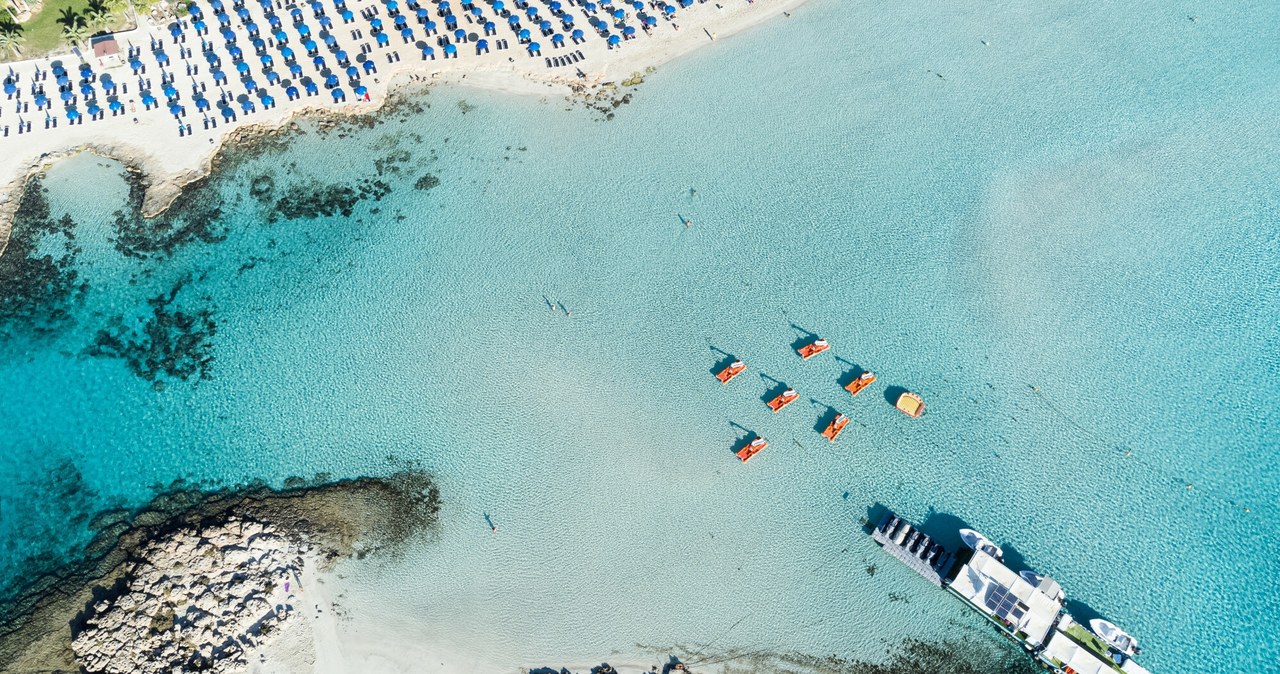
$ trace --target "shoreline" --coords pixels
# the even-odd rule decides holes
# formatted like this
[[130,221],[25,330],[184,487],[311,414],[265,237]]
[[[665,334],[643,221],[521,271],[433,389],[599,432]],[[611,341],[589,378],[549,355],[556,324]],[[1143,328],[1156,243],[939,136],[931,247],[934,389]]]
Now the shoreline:
[[[381,113],[385,105],[415,86],[459,85],[514,95],[533,96],[555,95],[572,97],[603,89],[633,75],[657,67],[721,39],[733,36],[802,5],[807,0],[730,0],[741,4],[731,7],[710,2],[692,5],[682,17],[685,27],[677,32],[666,25],[615,50],[594,39],[578,45],[594,65],[582,67],[584,78],[552,75],[537,69],[542,59],[528,58],[504,63],[495,61],[496,55],[469,55],[449,60],[407,60],[386,66],[386,72],[369,87],[370,101],[338,104],[313,103],[304,98],[286,103],[210,130],[198,131],[180,140],[161,131],[162,124],[150,116],[144,124],[124,125],[123,118],[110,118],[52,131],[41,129],[26,137],[0,139],[0,185],[0,256],[7,247],[18,202],[28,180],[61,160],[85,152],[118,161],[141,176],[147,186],[141,212],[147,219],[163,214],[189,185],[213,174],[219,156],[232,147],[245,145],[262,136],[284,129],[300,117],[343,118]],[[163,28],[143,23],[136,32],[163,37]]]
[[[429,476],[419,471],[406,470],[381,478],[363,478],[307,484],[292,480],[279,490],[260,483],[210,492],[178,487],[157,495],[149,504],[135,511],[109,511],[96,514],[93,525],[97,532],[80,560],[70,561],[16,588],[15,595],[0,607],[0,671],[80,671],[83,662],[72,649],[81,650],[96,613],[104,611],[103,601],[147,590],[152,586],[128,587],[154,551],[172,552],[172,541],[183,536],[197,540],[238,522],[258,522],[257,536],[245,539],[250,543],[266,529],[289,543],[289,549],[305,556],[304,570],[314,573],[342,559],[396,549],[415,538],[433,531],[438,524],[439,492]],[[247,541],[228,540],[231,549],[241,549]],[[171,574],[184,565],[164,561]],[[238,525],[233,536],[217,534],[233,540],[242,532]]]

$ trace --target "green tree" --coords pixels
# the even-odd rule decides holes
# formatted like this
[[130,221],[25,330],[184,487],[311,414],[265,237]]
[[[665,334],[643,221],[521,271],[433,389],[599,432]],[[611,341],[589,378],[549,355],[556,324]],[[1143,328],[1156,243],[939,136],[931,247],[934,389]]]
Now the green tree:
[[63,31],[63,35],[70,44],[77,46],[83,45],[88,37],[89,33],[88,29],[82,20],[80,23],[69,26],[64,26]]
[[112,17],[111,9],[105,0],[90,0],[85,11],[85,18],[89,26],[95,31],[104,31],[110,28]]
[[16,56],[21,54],[21,46],[24,39],[22,35],[20,26],[13,24],[4,24],[0,26],[0,53],[11,54]]

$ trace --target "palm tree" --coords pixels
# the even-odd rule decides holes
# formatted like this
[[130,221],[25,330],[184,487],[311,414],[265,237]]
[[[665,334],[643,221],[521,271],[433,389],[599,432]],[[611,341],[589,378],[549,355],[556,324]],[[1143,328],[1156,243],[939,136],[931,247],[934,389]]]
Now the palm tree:
[[19,26],[12,24],[4,24],[0,26],[0,53],[11,53],[16,56],[21,54],[21,44],[24,40]]
[[112,17],[110,8],[105,0],[90,0],[85,11],[85,17],[89,25],[96,30],[104,31],[110,28],[111,21]]
[[89,35],[88,30],[82,19],[79,23],[71,26],[64,26],[63,33],[68,42],[75,46],[79,46],[83,44]]

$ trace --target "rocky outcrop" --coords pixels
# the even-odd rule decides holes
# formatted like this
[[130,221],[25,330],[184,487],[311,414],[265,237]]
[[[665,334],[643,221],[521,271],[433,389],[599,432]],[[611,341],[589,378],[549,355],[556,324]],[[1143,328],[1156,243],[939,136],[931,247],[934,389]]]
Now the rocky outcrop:
[[295,616],[293,595],[304,560],[305,544],[278,534],[273,525],[233,518],[210,528],[180,530],[148,544],[125,572],[123,587],[115,595],[94,602],[91,613],[71,644],[77,660],[88,672],[118,673],[238,672],[247,665],[247,653]]

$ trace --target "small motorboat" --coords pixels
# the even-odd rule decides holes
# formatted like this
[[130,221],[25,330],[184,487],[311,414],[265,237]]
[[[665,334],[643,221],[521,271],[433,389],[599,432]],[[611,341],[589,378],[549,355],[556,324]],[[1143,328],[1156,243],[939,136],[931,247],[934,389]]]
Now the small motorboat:
[[767,441],[761,437],[757,436],[745,446],[736,452],[736,454],[742,462],[746,462],[768,446]]
[[998,560],[1002,559],[1003,553],[1002,549],[977,531],[965,528],[967,529],[960,529],[959,533],[963,543],[968,547],[976,551],[980,551]]
[[836,417],[830,422],[822,433],[823,437],[827,438],[830,442],[834,442],[847,425],[849,424],[850,420],[846,415],[838,413]]
[[1053,600],[1061,603],[1065,601],[1065,595],[1061,587],[1055,580],[1048,576],[1039,574],[1030,570],[1024,570],[1019,572],[1020,577],[1049,597]]
[[856,396],[864,389],[872,383],[876,381],[876,374],[869,372],[864,372],[844,387],[852,396]]
[[825,339],[819,338],[814,341],[797,349],[798,354],[805,360],[824,352],[830,348],[830,343]]
[[726,384],[745,370],[747,365],[741,360],[736,360],[715,375],[722,384]]
[[925,403],[919,395],[911,392],[904,392],[899,397],[895,405],[898,410],[913,418],[919,418],[925,411]]
[[1140,652],[1137,640],[1110,622],[1103,619],[1092,619],[1089,624],[1091,630],[1106,643],[1120,653],[1127,656],[1133,656]]
[[775,397],[767,403],[775,414],[785,407],[799,398],[798,393],[793,389],[788,388],[787,390]]

